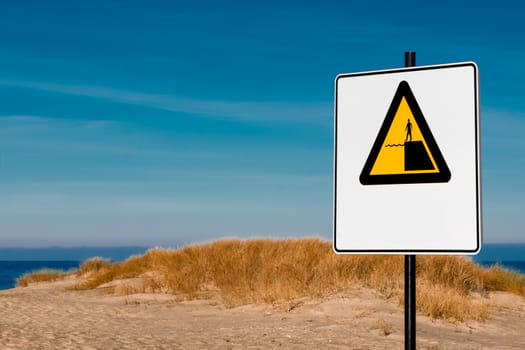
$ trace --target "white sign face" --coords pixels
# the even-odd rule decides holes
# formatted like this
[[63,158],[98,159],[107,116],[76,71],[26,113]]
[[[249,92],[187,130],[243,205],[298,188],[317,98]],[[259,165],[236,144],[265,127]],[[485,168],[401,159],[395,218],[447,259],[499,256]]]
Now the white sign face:
[[334,190],[334,249],[337,253],[428,254],[476,254],[481,246],[481,208],[478,71],[474,62],[339,75],[336,79],[335,117]]

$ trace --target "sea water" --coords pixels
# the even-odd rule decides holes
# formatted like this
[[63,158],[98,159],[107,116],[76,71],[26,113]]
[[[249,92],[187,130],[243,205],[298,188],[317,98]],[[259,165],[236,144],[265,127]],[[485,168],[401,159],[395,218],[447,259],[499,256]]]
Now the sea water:
[[525,244],[522,243],[518,244],[500,244],[488,243],[483,245],[479,254],[473,257],[473,260],[477,263],[485,267],[489,267],[497,264],[503,267],[525,275]]
[[43,269],[50,269],[64,271],[68,271],[72,269],[76,269],[86,260],[93,257],[100,257],[115,262],[123,261],[131,256],[144,254],[148,248],[144,247],[114,247],[92,248],[87,247],[71,248],[65,248],[53,247],[51,248],[36,248],[32,249],[20,248],[0,248],[0,290],[14,288],[16,285],[16,280],[25,274],[37,271]]
[[29,273],[43,269],[48,269],[66,271],[73,269],[77,269],[79,266],[79,261],[43,261],[38,260],[34,261],[0,261],[0,290],[13,288],[16,284],[16,279],[27,273]]

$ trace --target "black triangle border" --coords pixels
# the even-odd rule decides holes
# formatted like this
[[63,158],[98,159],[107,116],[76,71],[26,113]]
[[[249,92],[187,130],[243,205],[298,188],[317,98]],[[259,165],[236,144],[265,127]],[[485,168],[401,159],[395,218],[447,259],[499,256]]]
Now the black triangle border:
[[[450,171],[426,121],[414,95],[411,90],[408,82],[404,81],[400,82],[372,148],[360,175],[359,180],[362,185],[412,184],[421,183],[440,183],[447,182],[451,179],[451,175]],[[435,161],[439,171],[438,173],[408,174],[396,174],[374,175],[370,174],[385,139],[396,114],[403,97],[405,98],[416,122],[429,149]]]

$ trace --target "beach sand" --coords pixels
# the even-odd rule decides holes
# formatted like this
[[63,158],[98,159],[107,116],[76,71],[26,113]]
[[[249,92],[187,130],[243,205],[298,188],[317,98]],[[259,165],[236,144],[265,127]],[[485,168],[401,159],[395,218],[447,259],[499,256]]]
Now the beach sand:
[[[251,305],[229,308],[217,300],[177,301],[173,295],[153,294],[109,295],[106,288],[84,291],[66,290],[77,282],[73,278],[65,281],[32,284],[28,287],[0,291],[0,349],[262,349],[402,349],[404,345],[403,310],[394,300],[386,300],[370,289],[349,290],[329,297],[304,300],[296,303],[277,305]],[[453,323],[417,315],[417,349],[525,349],[525,300],[519,296],[503,293],[488,294],[491,305],[490,320],[483,322]]]

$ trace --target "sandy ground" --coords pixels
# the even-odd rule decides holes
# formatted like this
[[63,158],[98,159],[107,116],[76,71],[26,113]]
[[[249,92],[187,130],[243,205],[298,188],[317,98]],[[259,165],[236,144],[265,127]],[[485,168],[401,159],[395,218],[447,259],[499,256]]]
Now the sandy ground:
[[[228,309],[214,300],[177,302],[171,295],[138,294],[123,296],[109,296],[103,289],[87,291],[69,291],[65,289],[75,281],[60,282],[35,284],[29,287],[0,291],[0,349],[272,349],[276,348],[295,349],[402,349],[404,345],[403,310],[393,301],[384,300],[371,290],[362,289],[349,291],[323,299],[304,301],[292,307],[251,305]],[[484,323],[470,322],[463,324],[454,324],[444,321],[433,321],[421,315],[417,316],[417,349],[525,349],[525,299],[512,295],[499,293],[491,295],[491,319]]]

